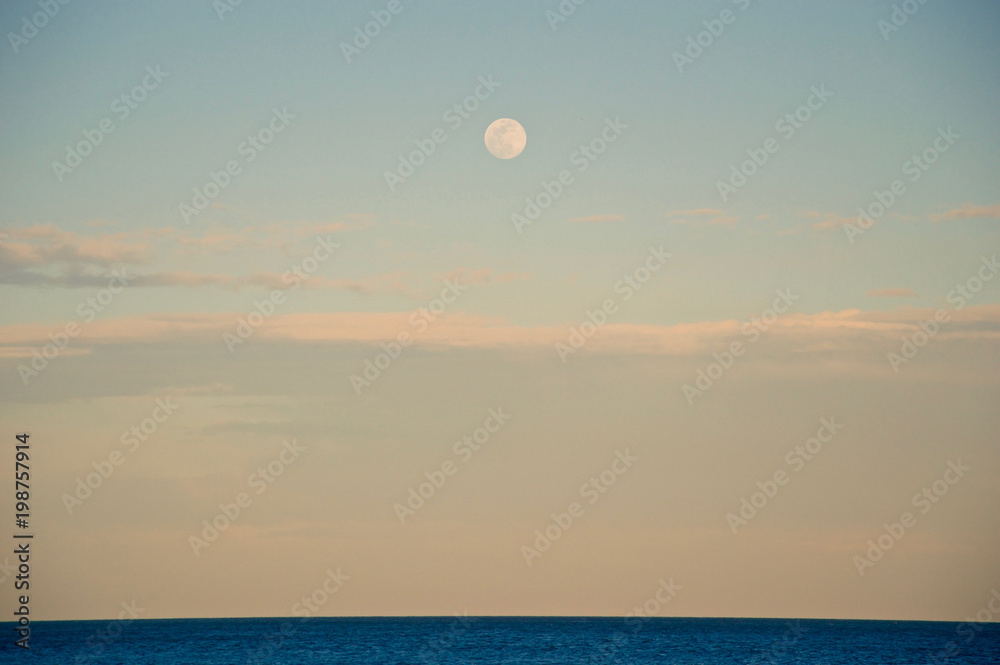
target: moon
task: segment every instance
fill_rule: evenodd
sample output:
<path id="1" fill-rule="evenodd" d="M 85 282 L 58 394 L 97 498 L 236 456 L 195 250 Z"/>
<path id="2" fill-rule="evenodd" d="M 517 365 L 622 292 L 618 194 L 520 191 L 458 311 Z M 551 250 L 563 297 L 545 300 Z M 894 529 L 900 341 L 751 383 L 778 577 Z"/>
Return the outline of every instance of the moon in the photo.
<path id="1" fill-rule="evenodd" d="M 494 156 L 500 159 L 510 159 L 519 155 L 523 150 L 526 144 L 526 134 L 522 125 L 515 120 L 508 118 L 501 118 L 493 122 L 487 129 L 485 135 L 485 144 L 488 151 Z"/>

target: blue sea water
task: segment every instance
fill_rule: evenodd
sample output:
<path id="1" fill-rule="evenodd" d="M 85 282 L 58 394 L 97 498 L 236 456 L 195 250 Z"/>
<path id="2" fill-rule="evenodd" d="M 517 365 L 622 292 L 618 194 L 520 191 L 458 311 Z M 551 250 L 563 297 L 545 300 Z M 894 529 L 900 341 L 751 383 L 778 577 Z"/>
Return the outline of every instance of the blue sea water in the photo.
<path id="1" fill-rule="evenodd" d="M 627 622 L 620 618 L 553 618 L 446 617 L 440 618 L 181 619 L 171 620 L 33 622 L 30 653 L 14 646 L 14 624 L 3 623 L 0 663 L 33 663 L 59 665 L 205 665 L 420 664 L 563 664 L 600 663 L 722 665 L 758 663 L 955 665 L 960 664 L 997 665 L 1000 661 L 1000 623 L 970 624 L 931 622 L 853 621 L 754 619 L 652 618 Z"/>

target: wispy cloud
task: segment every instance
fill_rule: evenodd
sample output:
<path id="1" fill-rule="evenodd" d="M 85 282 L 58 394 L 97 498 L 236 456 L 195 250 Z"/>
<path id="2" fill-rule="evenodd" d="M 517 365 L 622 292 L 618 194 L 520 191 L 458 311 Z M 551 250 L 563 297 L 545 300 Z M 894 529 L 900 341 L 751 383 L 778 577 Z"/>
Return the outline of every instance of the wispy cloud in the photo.
<path id="1" fill-rule="evenodd" d="M 807 211 L 800 213 L 800 216 L 810 219 L 820 220 L 810 224 L 810 227 L 815 230 L 834 230 L 856 221 L 854 217 L 842 216 L 831 213 L 822 213 L 818 211 Z"/>
<path id="2" fill-rule="evenodd" d="M 901 336 L 919 330 L 919 322 L 934 318 L 934 308 L 907 307 L 884 311 L 853 310 L 784 315 L 766 333 L 788 354 L 875 351 L 880 354 L 897 343 Z M 661 355 L 699 355 L 717 350 L 740 338 L 744 322 L 736 320 L 711 320 L 671 325 L 633 324 L 606 324 L 586 347 L 587 353 L 616 353 Z M 258 340 L 281 341 L 376 344 L 396 338 L 400 331 L 409 329 L 409 312 L 391 313 L 340 312 L 273 315 L 258 328 Z M 120 344 L 201 341 L 217 342 L 223 333 L 231 330 L 240 313 L 147 315 L 95 321 L 83 329 L 76 342 L 82 353 L 88 347 Z M 515 325 L 499 318 L 474 314 L 459 313 L 442 315 L 414 343 L 429 348 L 531 349 L 552 350 L 556 342 L 565 342 L 569 325 L 528 327 Z M 1000 343 L 1000 305 L 983 305 L 952 312 L 948 326 L 937 335 L 939 340 L 986 340 Z M 36 324 L 0 326 L 0 348 L 23 348 L 47 342 L 51 326 Z M 0 351 L 0 355 L 20 355 Z"/>
<path id="3" fill-rule="evenodd" d="M 357 278 L 329 278 L 314 274 L 303 280 L 292 280 L 293 275 L 287 273 L 259 272 L 244 276 L 182 272 L 167 272 L 136 275 L 130 283 L 130 287 L 182 287 L 193 288 L 211 286 L 229 290 L 239 290 L 247 288 L 288 289 L 295 281 L 302 290 L 347 291 L 368 295 L 381 294 L 395 294 L 415 299 L 423 297 L 423 292 L 412 283 L 403 270 Z"/>
<path id="4" fill-rule="evenodd" d="M 681 224 L 706 225 L 720 225 L 732 227 L 737 223 L 738 217 L 728 215 L 722 210 L 711 208 L 697 208 L 699 209 L 678 210 L 667 213 L 667 217 L 671 219 L 672 223 Z"/>
<path id="5" fill-rule="evenodd" d="M 350 215 L 340 219 L 327 221 L 305 220 L 277 222 L 236 227 L 227 225 L 213 225 L 200 232 L 195 230 L 169 228 L 168 238 L 182 247 L 182 253 L 210 253 L 215 254 L 244 249 L 276 249 L 289 253 L 299 243 L 317 236 L 362 230 L 377 225 L 376 217 L 369 215 Z"/>
<path id="6" fill-rule="evenodd" d="M 351 215 L 341 219 L 326 221 L 288 221 L 235 227 L 213 226 L 195 231 L 170 227 L 148 227 L 125 232 L 82 234 L 61 230 L 51 224 L 5 228 L 4 242 L 0 243 L 0 283 L 20 286 L 77 288 L 107 286 L 107 271 L 114 266 L 147 266 L 147 274 L 138 275 L 134 286 L 216 286 L 224 288 L 239 288 L 254 284 L 280 288 L 280 276 L 252 275 L 247 277 L 168 271 L 148 272 L 155 259 L 162 264 L 172 257 L 182 258 L 195 254 L 211 258 L 239 250 L 261 249 L 280 252 L 291 258 L 301 254 L 304 246 L 315 238 L 367 228 L 376 224 L 374 217 L 366 215 Z M 370 279 L 344 282 L 338 285 L 325 284 L 323 288 L 343 288 L 360 291 L 368 291 Z M 113 223 L 99 219 L 88 227 L 103 227 Z M 316 278 L 309 286 L 315 288 L 324 281 Z"/>
<path id="7" fill-rule="evenodd" d="M 933 221 L 938 222 L 950 220 L 987 218 L 1000 219 L 1000 203 L 987 206 L 979 206 L 970 204 L 966 204 L 961 207 L 947 211 L 943 213 L 930 215 L 930 217 Z"/>
<path id="8" fill-rule="evenodd" d="M 355 278 L 330 278 L 314 274 L 299 282 L 301 289 L 324 291 L 347 291 L 365 295 L 396 295 L 415 300 L 425 300 L 435 296 L 440 291 L 442 282 L 447 279 L 455 281 L 462 285 L 477 285 L 511 282 L 530 278 L 529 274 L 508 272 L 496 274 L 489 268 L 476 269 L 458 268 L 442 275 L 430 277 L 418 277 L 404 271 L 396 271 Z M 183 272 L 166 272 L 136 275 L 130 285 L 141 287 L 186 287 L 190 288 L 212 286 L 229 290 L 239 290 L 248 288 L 287 289 L 292 283 L 290 273 L 259 272 L 244 276 L 237 276 Z"/>
<path id="9" fill-rule="evenodd" d="M 128 263 L 134 264 L 147 262 L 153 253 L 149 233 L 118 233 L 95 236 L 84 236 L 71 232 L 58 229 L 53 224 L 24 227 L 11 227 L 4 230 L 7 236 L 0 248 L 0 264 L 7 266 L 23 266 L 65 265 L 78 267 L 89 266 L 108 267 L 115 264 Z"/>

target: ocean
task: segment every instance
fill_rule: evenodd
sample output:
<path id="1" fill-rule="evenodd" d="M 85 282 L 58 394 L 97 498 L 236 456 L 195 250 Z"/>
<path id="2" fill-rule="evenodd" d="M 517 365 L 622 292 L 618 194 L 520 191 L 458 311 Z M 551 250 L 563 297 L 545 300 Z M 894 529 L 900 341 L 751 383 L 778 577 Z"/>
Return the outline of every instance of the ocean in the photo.
<path id="1" fill-rule="evenodd" d="M 188 665 L 451 664 L 651 664 L 716 665 L 781 663 L 804 664 L 997 665 L 1000 661 L 1000 625 L 936 622 L 683 618 L 652 618 L 627 621 L 620 618 L 443 617 L 439 618 L 178 619 L 170 620 L 32 622 L 30 652 L 15 646 L 14 624 L 4 624 L 0 663 L 31 663 L 61 665 Z"/>

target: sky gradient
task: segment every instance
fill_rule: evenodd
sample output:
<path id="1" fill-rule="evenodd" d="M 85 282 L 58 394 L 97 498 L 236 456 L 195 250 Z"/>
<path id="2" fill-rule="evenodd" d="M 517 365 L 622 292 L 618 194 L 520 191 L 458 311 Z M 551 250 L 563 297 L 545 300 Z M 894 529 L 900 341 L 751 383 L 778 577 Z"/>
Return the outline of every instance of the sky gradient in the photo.
<path id="1" fill-rule="evenodd" d="M 34 33 L 24 27 L 39 5 L 19 0 L 0 7 L 5 42 L 0 49 L 0 399 L 4 436 L 32 433 L 36 533 L 34 619 L 108 618 L 131 599 L 155 617 L 284 616 L 332 570 L 351 576 L 321 615 L 623 615 L 653 597 L 662 579 L 681 587 L 657 615 L 965 620 L 984 607 L 1000 581 L 1000 410 L 1000 181 L 1000 133 L 997 128 L 1000 6 L 989 1 L 926 2 L 897 27 L 890 2 L 517 2 L 240 3 L 69 2 Z M 503 161 L 487 153 L 483 133 L 497 118 L 515 118 L 528 134 L 523 154 Z M 243 492 L 248 503 L 214 541 L 200 547 L 206 525 Z M 907 511 L 915 521 L 876 561 L 868 550 Z M 120 462 L 84 499 L 80 486 L 118 450 Z M 560 537 L 542 552 L 535 544 L 551 525 Z M 10 610 L 14 593 L 5 577 L 0 609 Z M 767 502 L 733 520 L 758 491 Z M 575 501 L 579 516 L 559 527 Z"/>

